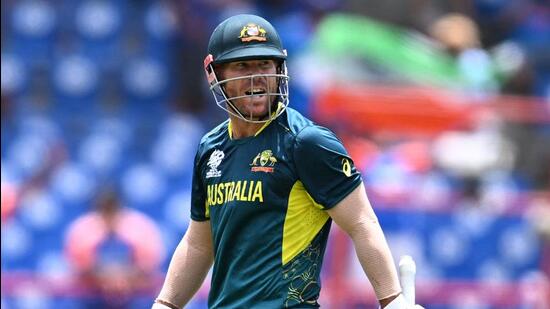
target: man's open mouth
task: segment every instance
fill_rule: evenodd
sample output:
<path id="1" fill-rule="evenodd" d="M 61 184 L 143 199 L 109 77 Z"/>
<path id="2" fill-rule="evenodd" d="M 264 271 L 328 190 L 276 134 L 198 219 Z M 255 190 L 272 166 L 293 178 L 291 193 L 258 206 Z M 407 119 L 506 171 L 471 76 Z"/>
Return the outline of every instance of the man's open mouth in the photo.
<path id="1" fill-rule="evenodd" d="M 246 91 L 245 92 L 246 95 L 253 95 L 258 96 L 265 95 L 266 93 L 265 89 L 257 88 L 256 88 Z"/>

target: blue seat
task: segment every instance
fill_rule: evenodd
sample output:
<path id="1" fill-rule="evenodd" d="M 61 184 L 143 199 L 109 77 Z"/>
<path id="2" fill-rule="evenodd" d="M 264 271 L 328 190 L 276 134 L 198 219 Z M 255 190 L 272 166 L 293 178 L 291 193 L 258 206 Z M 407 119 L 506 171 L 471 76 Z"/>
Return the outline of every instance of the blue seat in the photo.
<path id="1" fill-rule="evenodd" d="M 53 54 L 53 43 L 57 28 L 57 13 L 51 3 L 44 1 L 22 1 L 16 3 L 11 13 L 11 25 L 14 32 L 13 41 L 13 50 L 33 66 L 35 65 L 44 66 L 48 64 Z"/>
<path id="2" fill-rule="evenodd" d="M 122 75 L 122 81 L 126 95 L 133 104 L 138 105 L 140 109 L 149 111 L 157 109 L 159 104 L 162 105 L 167 96 L 170 85 L 170 81 L 168 68 L 165 62 L 148 56 L 144 56 L 131 59 L 127 62 L 123 68 Z"/>
<path id="3" fill-rule="evenodd" d="M 18 54 L 10 52 L 5 52 L 3 49 L 1 59 L 2 74 L 1 79 L 1 89 L 3 95 L 10 95 L 12 96 L 21 94 L 28 90 L 28 82 L 29 76 L 28 68 L 26 64 L 23 60 Z"/>

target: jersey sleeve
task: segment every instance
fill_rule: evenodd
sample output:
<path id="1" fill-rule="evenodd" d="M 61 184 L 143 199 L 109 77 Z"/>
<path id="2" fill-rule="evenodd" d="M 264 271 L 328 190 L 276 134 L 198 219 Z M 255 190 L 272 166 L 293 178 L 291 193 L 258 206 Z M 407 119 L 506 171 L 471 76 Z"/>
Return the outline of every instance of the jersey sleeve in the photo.
<path id="1" fill-rule="evenodd" d="M 310 196 L 325 209 L 329 209 L 335 206 L 362 182 L 361 176 L 355 167 L 352 160 L 341 142 L 334 133 L 327 129 L 319 126 L 309 126 L 300 131 L 297 136 L 294 151 L 294 158 L 299 179 L 303 184 Z"/>
<path id="2" fill-rule="evenodd" d="M 205 221 L 210 219 L 208 206 L 206 204 L 206 196 L 204 184 L 201 176 L 200 155 L 200 146 L 198 150 L 194 160 L 193 171 L 192 186 L 191 199 L 191 219 L 197 221 Z"/>

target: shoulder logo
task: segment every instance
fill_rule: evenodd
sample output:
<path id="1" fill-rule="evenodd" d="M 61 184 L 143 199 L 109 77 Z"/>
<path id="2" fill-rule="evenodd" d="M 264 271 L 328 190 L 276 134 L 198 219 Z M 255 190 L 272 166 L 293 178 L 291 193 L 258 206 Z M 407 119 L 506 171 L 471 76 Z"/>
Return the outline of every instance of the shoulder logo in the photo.
<path id="1" fill-rule="evenodd" d="M 342 170 L 344 174 L 348 177 L 352 176 L 351 175 L 351 165 L 349 160 L 345 158 L 343 158 L 342 161 Z"/>
<path id="2" fill-rule="evenodd" d="M 251 167 L 251 171 L 255 172 L 259 172 L 257 171 L 272 173 L 274 170 L 274 166 L 277 162 L 277 160 L 273 155 L 272 151 L 270 150 L 264 150 L 255 157 L 250 165 Z"/>
<path id="3" fill-rule="evenodd" d="M 215 150 L 211 155 L 207 163 L 207 166 L 211 168 L 206 172 L 206 178 L 217 177 L 221 176 L 221 171 L 218 170 L 218 168 L 225 155 L 222 150 Z"/>
<path id="4" fill-rule="evenodd" d="M 265 41 L 267 40 L 266 35 L 266 30 L 262 28 L 258 25 L 251 23 L 250 23 L 243 27 L 240 33 L 239 37 L 241 40 L 241 42 L 260 41 Z"/>

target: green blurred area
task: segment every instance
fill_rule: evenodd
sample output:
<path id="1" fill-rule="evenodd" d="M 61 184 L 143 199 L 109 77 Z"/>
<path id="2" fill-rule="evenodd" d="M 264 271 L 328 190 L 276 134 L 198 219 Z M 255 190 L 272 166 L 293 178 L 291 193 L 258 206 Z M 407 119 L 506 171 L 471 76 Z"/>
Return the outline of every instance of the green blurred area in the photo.
<path id="1" fill-rule="evenodd" d="M 454 58 L 422 34 L 373 20 L 363 16 L 356 16 L 345 14 L 328 15 L 319 25 L 317 33 L 312 42 L 312 48 L 321 52 L 330 58 L 339 59 L 343 57 L 353 57 L 368 60 L 414 83 L 445 87 L 450 88 L 461 87 L 464 83 Z"/>

